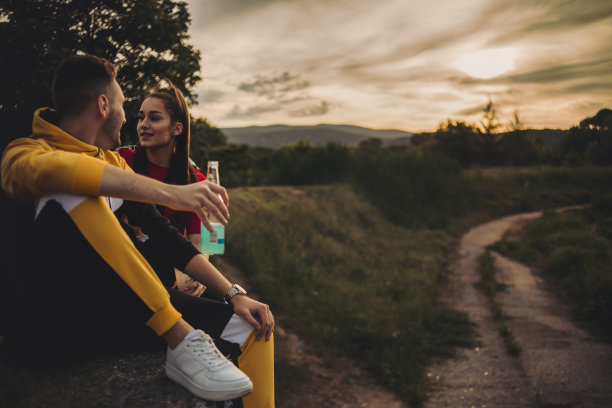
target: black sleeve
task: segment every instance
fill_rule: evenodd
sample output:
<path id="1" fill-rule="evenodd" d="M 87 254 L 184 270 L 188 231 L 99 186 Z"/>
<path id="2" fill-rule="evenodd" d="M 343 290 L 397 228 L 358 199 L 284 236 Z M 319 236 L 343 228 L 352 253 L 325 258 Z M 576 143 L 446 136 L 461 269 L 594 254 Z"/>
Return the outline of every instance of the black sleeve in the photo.
<path id="1" fill-rule="evenodd" d="M 164 216 L 162 216 L 154 205 L 150 204 L 131 201 L 124 201 L 121 209 L 127 217 L 130 225 L 140 227 L 143 233 L 149 236 L 147 244 L 156 254 L 161 254 L 176 268 L 183 271 L 185 267 L 193 257 L 200 253 L 187 239 L 174 228 Z"/>

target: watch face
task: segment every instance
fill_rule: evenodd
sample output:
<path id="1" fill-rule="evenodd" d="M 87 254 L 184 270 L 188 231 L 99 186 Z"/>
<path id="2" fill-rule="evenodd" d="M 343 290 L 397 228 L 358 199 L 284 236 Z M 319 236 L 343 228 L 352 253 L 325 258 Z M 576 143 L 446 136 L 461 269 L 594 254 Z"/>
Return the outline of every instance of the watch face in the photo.
<path id="1" fill-rule="evenodd" d="M 239 285 L 238 284 L 234 284 L 228 293 L 227 297 L 230 299 L 237 294 L 246 295 L 247 292 Z"/>

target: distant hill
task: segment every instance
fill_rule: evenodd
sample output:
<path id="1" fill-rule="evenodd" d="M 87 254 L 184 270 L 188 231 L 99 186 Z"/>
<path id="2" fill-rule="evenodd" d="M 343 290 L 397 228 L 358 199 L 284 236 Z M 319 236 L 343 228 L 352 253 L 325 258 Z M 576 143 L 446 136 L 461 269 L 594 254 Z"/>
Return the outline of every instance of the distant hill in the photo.
<path id="1" fill-rule="evenodd" d="M 321 124 L 314 126 L 294 126 L 286 125 L 254 126 L 238 128 L 225 128 L 221 129 L 227 137 L 229 143 L 242 144 L 261 147 L 278 148 L 286 145 L 295 144 L 300 140 L 309 140 L 314 146 L 323 146 L 331 142 L 337 143 L 350 147 L 356 147 L 361 141 L 371 138 L 380 138 L 385 146 L 406 144 L 410 143 L 414 133 L 398 130 L 388 129 L 380 130 L 348 125 L 339 125 Z M 557 147 L 562 139 L 568 134 L 570 130 L 552 129 L 527 129 L 528 134 L 542 141 L 546 148 L 553 150 Z"/>
<path id="2" fill-rule="evenodd" d="M 397 138 L 407 142 L 413 134 L 405 131 L 388 129 L 382 130 L 372 129 L 349 125 L 336 125 L 322 124 L 314 126 L 291 126 L 287 125 L 255 126 L 239 128 L 225 128 L 221 129 L 227 137 L 229 143 L 244 144 L 263 147 L 278 148 L 290 144 L 295 144 L 300 140 L 309 140 L 314 146 L 323 146 L 331 142 L 353 147 L 358 145 L 361 141 L 371 138 L 380 138 L 386 145 Z"/>

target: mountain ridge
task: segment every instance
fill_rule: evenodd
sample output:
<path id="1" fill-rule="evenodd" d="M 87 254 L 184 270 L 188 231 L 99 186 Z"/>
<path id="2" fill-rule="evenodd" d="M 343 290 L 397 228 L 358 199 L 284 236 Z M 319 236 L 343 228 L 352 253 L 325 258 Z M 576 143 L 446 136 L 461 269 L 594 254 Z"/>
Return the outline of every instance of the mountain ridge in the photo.
<path id="1" fill-rule="evenodd" d="M 300 140 L 307 141 L 316 146 L 323 146 L 329 143 L 336 143 L 351 147 L 357 146 L 360 142 L 372 138 L 382 139 L 384 146 L 394 145 L 409 144 L 416 133 L 397 129 L 374 129 L 354 125 L 340 124 L 295 125 L 275 124 L 274 125 L 220 128 L 227 137 L 228 143 L 239 144 L 244 144 L 256 147 L 279 148 L 285 145 L 297 144 Z M 554 149 L 570 131 L 565 129 L 550 129 L 526 129 L 527 134 L 536 137 L 549 149 Z M 434 132 L 424 132 L 430 134 Z"/>
<path id="2" fill-rule="evenodd" d="M 301 140 L 309 140 L 313 145 L 322 146 L 328 143 L 338 143 L 352 147 L 356 146 L 362 141 L 371 138 L 379 138 L 384 141 L 402 138 L 410 139 L 414 133 L 395 129 L 374 129 L 351 125 L 341 124 L 337 125 L 327 124 L 295 126 L 279 124 L 264 126 L 253 126 L 237 128 L 220 128 L 227 137 L 229 143 L 244 144 L 255 146 L 278 148 L 288 144 L 294 144 Z"/>

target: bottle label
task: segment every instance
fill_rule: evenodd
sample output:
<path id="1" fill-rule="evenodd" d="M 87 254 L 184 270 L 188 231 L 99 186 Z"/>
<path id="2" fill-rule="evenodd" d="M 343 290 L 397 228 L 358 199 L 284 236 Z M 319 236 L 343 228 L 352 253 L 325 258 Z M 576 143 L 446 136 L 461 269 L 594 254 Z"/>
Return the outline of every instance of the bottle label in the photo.
<path id="1" fill-rule="evenodd" d="M 201 239 L 201 251 L 206 254 L 223 254 L 225 249 L 224 247 L 225 241 L 225 227 L 207 213 L 207 217 L 210 221 L 214 232 L 210 232 L 202 226 Z M 207 166 L 207 178 L 209 182 L 216 184 L 220 184 L 219 175 L 219 165 L 218 161 L 208 161 Z M 221 195 L 219 195 L 220 201 L 223 201 Z"/>
<path id="2" fill-rule="evenodd" d="M 205 254 L 223 254 L 225 250 L 225 227 L 221 223 L 215 222 L 211 222 L 211 226 L 213 227 L 213 233 L 209 232 L 202 224 L 201 229 L 201 252 Z"/>

